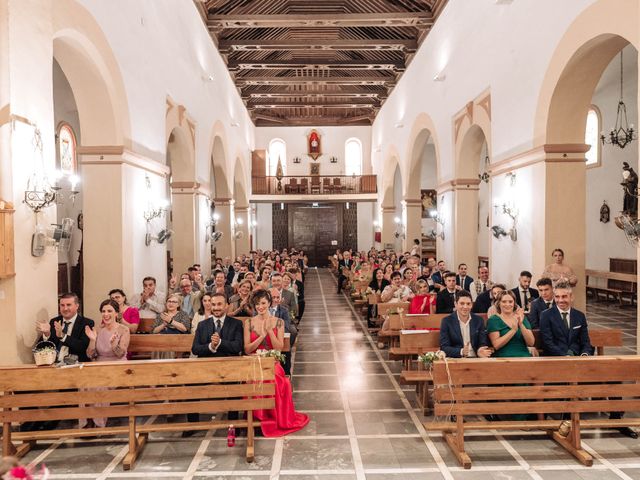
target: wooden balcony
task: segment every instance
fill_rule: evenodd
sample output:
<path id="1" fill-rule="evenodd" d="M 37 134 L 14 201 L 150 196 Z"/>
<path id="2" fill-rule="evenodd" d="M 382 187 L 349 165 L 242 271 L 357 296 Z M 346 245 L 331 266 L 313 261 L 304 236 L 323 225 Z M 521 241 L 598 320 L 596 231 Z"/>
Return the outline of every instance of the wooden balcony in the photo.
<path id="1" fill-rule="evenodd" d="M 301 196 L 322 198 L 329 197 L 336 199 L 370 201 L 375 201 L 377 193 L 377 180 L 376 175 L 330 176 L 311 175 L 307 176 L 283 176 L 280 181 L 274 176 L 252 176 L 252 196 L 254 200 L 267 199 L 261 196 L 274 197 L 281 197 L 284 201 L 286 196 L 294 196 L 298 198 Z"/>

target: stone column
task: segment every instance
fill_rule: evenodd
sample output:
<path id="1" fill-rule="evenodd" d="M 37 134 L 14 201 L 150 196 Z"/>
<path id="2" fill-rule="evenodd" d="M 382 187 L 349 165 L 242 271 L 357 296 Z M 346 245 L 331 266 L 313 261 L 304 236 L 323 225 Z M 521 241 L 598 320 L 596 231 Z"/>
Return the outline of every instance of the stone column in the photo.
<path id="1" fill-rule="evenodd" d="M 465 262 L 471 275 L 477 271 L 478 256 L 477 241 L 478 231 L 477 227 L 478 223 L 478 198 L 479 184 L 480 180 L 468 179 L 461 181 L 457 180 L 453 182 L 454 197 L 453 233 L 452 238 L 454 245 L 454 264 L 448 267 L 454 271 L 457 271 L 457 265 Z"/>
<path id="2" fill-rule="evenodd" d="M 395 232 L 396 234 L 396 226 L 394 219 L 396 216 L 396 211 L 395 207 L 387 207 L 383 206 L 381 209 L 382 214 L 381 217 L 381 223 L 382 231 L 381 229 L 382 248 L 386 248 L 390 245 L 395 247 L 396 241 Z"/>
<path id="3" fill-rule="evenodd" d="M 215 212 L 218 216 L 218 222 L 216 226 L 216 231 L 222 232 L 222 237 L 216 242 L 214 246 L 216 250 L 216 256 L 222 258 L 228 257 L 233 260 L 235 257 L 234 224 L 233 220 L 235 215 L 234 208 L 234 200 L 227 198 L 214 198 Z"/>
<path id="4" fill-rule="evenodd" d="M 171 185 L 171 198 L 172 228 L 173 232 L 172 241 L 173 269 L 174 273 L 179 274 L 186 272 L 188 267 L 192 266 L 195 263 L 199 263 L 197 254 L 198 248 L 196 233 L 198 229 L 198 190 L 200 185 L 195 182 L 173 182 Z"/>
<path id="5" fill-rule="evenodd" d="M 403 201 L 403 222 L 405 234 L 403 247 L 404 251 L 411 251 L 414 244 L 414 239 L 418 239 L 421 243 L 422 239 L 422 203 L 420 199 L 408 199 Z"/>
<path id="6" fill-rule="evenodd" d="M 53 48 L 52 43 L 52 4 L 31 0 L 19 1 L 0 0 L 0 113 L 0 199 L 11 204 L 15 210 L 13 217 L 14 232 L 13 236 L 15 276 L 0 277 L 0 305 L 3 333 L 0 343 L 0 363 L 11 364 L 33 361 L 31 349 L 35 336 L 34 321 L 46 321 L 57 314 L 57 251 L 48 247 L 43 257 L 32 257 L 31 252 L 31 241 L 36 225 L 36 215 L 23 201 L 28 179 L 34 174 L 54 167 L 55 155 L 52 73 Z M 50 206 L 38 215 L 38 222 L 44 227 L 56 222 L 56 206 Z M 42 134 L 43 155 L 34 151 L 33 140 L 36 127 Z"/>
<path id="7" fill-rule="evenodd" d="M 235 208 L 236 232 L 237 237 L 235 240 L 235 247 L 236 255 L 248 254 L 251 248 L 250 243 L 250 208 L 247 206 L 238 206 Z"/>

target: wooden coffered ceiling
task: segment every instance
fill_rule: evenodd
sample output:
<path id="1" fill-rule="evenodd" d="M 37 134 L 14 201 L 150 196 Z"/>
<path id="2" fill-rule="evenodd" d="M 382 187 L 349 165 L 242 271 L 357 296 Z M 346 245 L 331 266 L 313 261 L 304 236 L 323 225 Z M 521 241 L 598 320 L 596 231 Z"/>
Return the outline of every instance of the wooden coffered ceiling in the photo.
<path id="1" fill-rule="evenodd" d="M 214 41 L 223 57 L 255 124 L 259 126 L 334 125 L 371 125 L 377 113 L 404 71 L 448 0 L 198 0 L 199 8 Z"/>

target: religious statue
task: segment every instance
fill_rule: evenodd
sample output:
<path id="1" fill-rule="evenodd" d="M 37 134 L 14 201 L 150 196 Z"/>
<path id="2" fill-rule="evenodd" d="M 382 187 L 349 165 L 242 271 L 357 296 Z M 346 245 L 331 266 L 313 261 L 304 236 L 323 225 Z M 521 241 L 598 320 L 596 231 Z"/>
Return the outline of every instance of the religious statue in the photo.
<path id="1" fill-rule="evenodd" d="M 308 137 L 308 155 L 315 160 L 316 160 L 322 155 L 321 148 L 320 136 L 316 130 L 312 130 Z"/>
<path id="2" fill-rule="evenodd" d="M 637 216 L 638 208 L 638 175 L 627 162 L 623 162 L 623 173 L 622 171 L 623 180 L 622 184 L 624 193 L 623 202 L 623 213 L 633 217 Z"/>

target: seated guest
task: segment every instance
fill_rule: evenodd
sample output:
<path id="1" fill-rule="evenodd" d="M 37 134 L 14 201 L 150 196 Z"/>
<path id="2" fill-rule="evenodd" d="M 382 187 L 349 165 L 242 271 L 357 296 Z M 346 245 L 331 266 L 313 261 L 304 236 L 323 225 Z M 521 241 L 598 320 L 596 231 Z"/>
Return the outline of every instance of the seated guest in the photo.
<path id="1" fill-rule="evenodd" d="M 293 322 L 300 318 L 299 311 L 299 297 L 298 288 L 295 282 L 294 276 L 288 272 L 282 274 L 282 285 L 283 291 L 289 291 L 293 296 L 294 301 L 290 309 L 290 314 Z"/>
<path id="2" fill-rule="evenodd" d="M 282 275 L 278 272 L 274 272 L 271 277 L 271 286 L 276 289 L 280 292 L 281 300 L 281 304 L 286 307 L 289 311 L 293 308 L 296 302 L 295 295 L 291 292 L 283 289 L 283 280 Z"/>
<path id="3" fill-rule="evenodd" d="M 384 272 L 380 267 L 373 272 L 373 277 L 369 284 L 369 288 L 375 293 L 380 293 L 391 283 L 384 276 Z"/>
<path id="4" fill-rule="evenodd" d="M 57 357 L 57 361 L 61 362 L 69 355 L 76 355 L 81 363 L 90 361 L 87 352 L 90 340 L 85 331 L 85 326 L 94 327 L 94 321 L 79 314 L 79 301 L 78 296 L 74 293 L 64 293 L 59 300 L 59 315 L 46 322 L 36 322 L 36 328 L 41 340 L 52 342 L 55 346 L 58 353 Z"/>
<path id="5" fill-rule="evenodd" d="M 390 263 L 388 264 L 386 264 L 383 269 L 384 275 L 384 277 L 390 284 L 391 280 L 391 275 L 394 271 L 394 268 L 392 264 Z"/>
<path id="6" fill-rule="evenodd" d="M 445 262 L 442 260 L 437 263 L 437 268 L 432 274 L 432 279 L 436 288 L 440 291 L 445 289 L 444 275 L 447 271 Z"/>
<path id="7" fill-rule="evenodd" d="M 356 277 L 355 275 L 356 280 L 364 282 L 370 282 L 372 278 L 372 274 L 371 265 L 368 261 L 363 261 L 360 265 L 356 272 Z"/>
<path id="8" fill-rule="evenodd" d="M 211 293 L 220 293 L 224 295 L 227 303 L 231 297 L 234 293 L 234 288 L 230 285 L 226 283 L 226 277 L 223 271 L 218 271 L 214 272 L 214 276 L 212 284 L 209 287 L 208 285 L 206 290 Z"/>
<path id="9" fill-rule="evenodd" d="M 143 279 L 143 289 L 142 293 L 133 296 L 131 300 L 131 305 L 138 308 L 141 321 L 144 320 L 151 320 L 155 321 L 157 315 L 164 311 L 165 301 L 166 298 L 164 293 L 160 292 L 156 292 L 156 278 L 148 276 Z"/>
<path id="10" fill-rule="evenodd" d="M 534 347 L 535 339 L 528 320 L 524 314 L 522 309 L 516 307 L 515 296 L 512 291 L 503 291 L 497 295 L 495 304 L 497 313 L 488 319 L 487 328 L 488 335 L 492 345 L 495 350 L 494 357 L 531 357 L 529 347 Z"/>
<path id="11" fill-rule="evenodd" d="M 191 320 L 200 307 L 200 303 L 201 293 L 195 292 L 192 289 L 192 284 L 191 280 L 187 278 L 183 278 L 180 282 L 181 307 L 181 311 L 186 313 Z"/>
<path id="12" fill-rule="evenodd" d="M 511 290 L 513 292 L 517 305 L 523 309 L 525 313 L 528 313 L 530 309 L 530 305 L 533 300 L 539 297 L 539 294 L 537 290 L 530 287 L 532 275 L 529 271 L 521 271 L 519 278 L 519 285 Z"/>
<path id="13" fill-rule="evenodd" d="M 572 307 L 573 297 L 572 289 L 568 283 L 557 283 L 553 291 L 556 305 L 544 311 L 540 316 L 540 333 L 542 338 L 545 355 L 556 356 L 567 356 L 592 355 L 594 350 L 590 343 L 586 317 L 582 312 Z"/>
<path id="14" fill-rule="evenodd" d="M 381 302 L 386 303 L 407 302 L 414 296 L 413 292 L 405 285 L 402 284 L 402 277 L 401 273 L 396 271 L 391 274 L 391 284 L 384 289 L 381 295 Z"/>
<path id="15" fill-rule="evenodd" d="M 417 280 L 423 280 L 427 283 L 429 292 L 435 292 L 439 289 L 436 288 L 431 276 L 431 268 L 427 266 L 423 266 L 422 269 L 422 275 L 418 276 Z"/>
<path id="16" fill-rule="evenodd" d="M 456 284 L 463 290 L 470 292 L 471 284 L 473 283 L 474 279 L 467 274 L 468 267 L 465 263 L 461 263 L 458 268 L 458 273 L 456 276 Z"/>
<path id="17" fill-rule="evenodd" d="M 242 317 L 253 316 L 254 314 L 251 304 L 251 294 L 253 287 L 251 281 L 245 279 L 238 285 L 238 293 L 231 297 L 226 313 L 232 317 Z"/>
<path id="18" fill-rule="evenodd" d="M 232 285 L 238 282 L 238 277 L 240 274 L 241 262 L 237 260 L 233 262 L 233 263 L 229 268 L 226 279 L 226 283 L 229 285 Z"/>
<path id="19" fill-rule="evenodd" d="M 492 351 L 488 346 L 487 334 L 482 317 L 471 313 L 472 303 L 471 293 L 461 290 L 456 293 L 456 311 L 442 320 L 440 330 L 440 348 L 449 357 L 455 358 L 468 357 L 491 357 Z"/>
<path id="20" fill-rule="evenodd" d="M 85 326 L 85 334 L 90 340 L 87 350 L 87 356 L 94 361 L 99 362 L 127 361 L 126 355 L 130 339 L 130 331 L 128 327 L 117 322 L 119 315 L 119 304 L 113 300 L 109 299 L 103 301 L 100 306 L 101 318 L 101 326 L 96 326 L 95 330 L 89 325 Z M 95 426 L 101 428 L 106 426 L 107 418 L 93 418 L 93 422 Z M 79 428 L 85 428 L 88 424 L 88 419 L 79 419 Z M 93 405 L 99 407 L 108 406 L 108 403 L 101 403 Z"/>
<path id="21" fill-rule="evenodd" d="M 479 295 L 490 290 L 494 283 L 489 279 L 489 269 L 485 266 L 481 266 L 478 270 L 478 279 L 473 281 L 470 286 L 469 290 L 472 296 L 474 303 Z"/>
<path id="22" fill-rule="evenodd" d="M 444 280 L 446 287 L 437 294 L 436 301 L 436 313 L 453 313 L 455 306 L 455 293 L 459 290 L 456 287 L 456 274 L 450 272 L 444 273 Z"/>
<path id="23" fill-rule="evenodd" d="M 421 279 L 416 282 L 417 293 L 412 299 L 409 308 L 409 314 L 430 314 L 431 311 L 433 295 L 429 293 L 429 286 L 425 280 Z"/>
<path id="24" fill-rule="evenodd" d="M 416 291 L 415 280 L 415 274 L 413 269 L 409 267 L 406 267 L 402 273 L 403 279 L 402 283 L 414 292 Z"/>
<path id="25" fill-rule="evenodd" d="M 489 316 L 495 314 L 495 307 L 493 306 L 496 298 L 499 293 L 506 290 L 506 286 L 502 284 L 494 284 L 489 291 L 483 293 L 479 295 L 474 303 L 473 309 L 473 313 L 485 313 Z M 488 312 L 491 311 L 491 314 Z"/>
<path id="26" fill-rule="evenodd" d="M 284 321 L 285 333 L 290 333 L 290 347 L 294 347 L 298 332 L 296 327 L 292 322 L 289 311 L 285 306 L 281 304 L 281 293 L 277 288 L 272 288 L 270 291 L 272 299 L 270 310 L 271 315 Z M 284 352 L 285 360 L 283 367 L 286 375 L 291 376 L 291 351 Z"/>
<path id="27" fill-rule="evenodd" d="M 295 287 L 297 292 L 297 296 L 298 310 L 296 317 L 299 323 L 303 316 L 305 308 L 305 290 L 303 277 L 301 272 L 297 265 L 292 263 L 293 267 L 289 270 L 289 274 L 292 279 L 292 283 Z"/>
<path id="28" fill-rule="evenodd" d="M 343 253 L 343 258 L 338 262 L 338 266 L 339 272 L 337 293 L 339 294 L 343 288 L 345 288 L 346 281 L 348 280 L 350 272 L 351 272 L 355 265 L 354 259 L 351 259 L 351 254 L 348 250 Z"/>
<path id="29" fill-rule="evenodd" d="M 124 325 L 129 329 L 131 334 L 136 333 L 140 321 L 140 317 L 138 309 L 129 305 L 128 305 L 126 296 L 123 290 L 119 289 L 112 289 L 109 293 L 109 298 L 117 303 L 119 307 L 119 322 Z"/>
<path id="30" fill-rule="evenodd" d="M 198 311 L 195 315 L 191 323 L 190 332 L 192 334 L 196 334 L 197 326 L 200 322 L 209 318 L 213 315 L 212 310 L 211 312 L 212 304 L 211 300 L 213 293 L 205 292 L 201 299 L 201 303 L 200 307 Z"/>
<path id="31" fill-rule="evenodd" d="M 167 298 L 165 310 L 157 316 L 156 320 L 152 328 L 152 332 L 156 334 L 181 334 L 190 332 L 191 320 L 189 315 L 179 309 L 183 298 L 176 294 L 172 294 Z"/>
<path id="32" fill-rule="evenodd" d="M 260 421 L 262 432 L 265 437 L 276 437 L 286 435 L 304 428 L 309 422 L 308 416 L 297 412 L 293 403 L 291 385 L 285 374 L 279 362 L 275 362 L 275 408 L 268 410 L 258 410 L 254 412 L 255 417 Z M 270 309 L 272 301 L 269 291 L 262 290 L 254 293 L 253 298 L 253 305 L 257 315 L 245 321 L 244 328 L 244 351 L 248 356 L 260 349 L 269 349 L 282 350 L 284 343 L 284 321 L 271 315 Z"/>
<path id="33" fill-rule="evenodd" d="M 539 329 L 539 322 L 541 313 L 555 306 L 554 298 L 553 285 L 551 279 L 546 277 L 543 277 L 537 281 L 536 285 L 540 296 L 531 302 L 530 310 L 528 316 L 532 329 Z"/>

